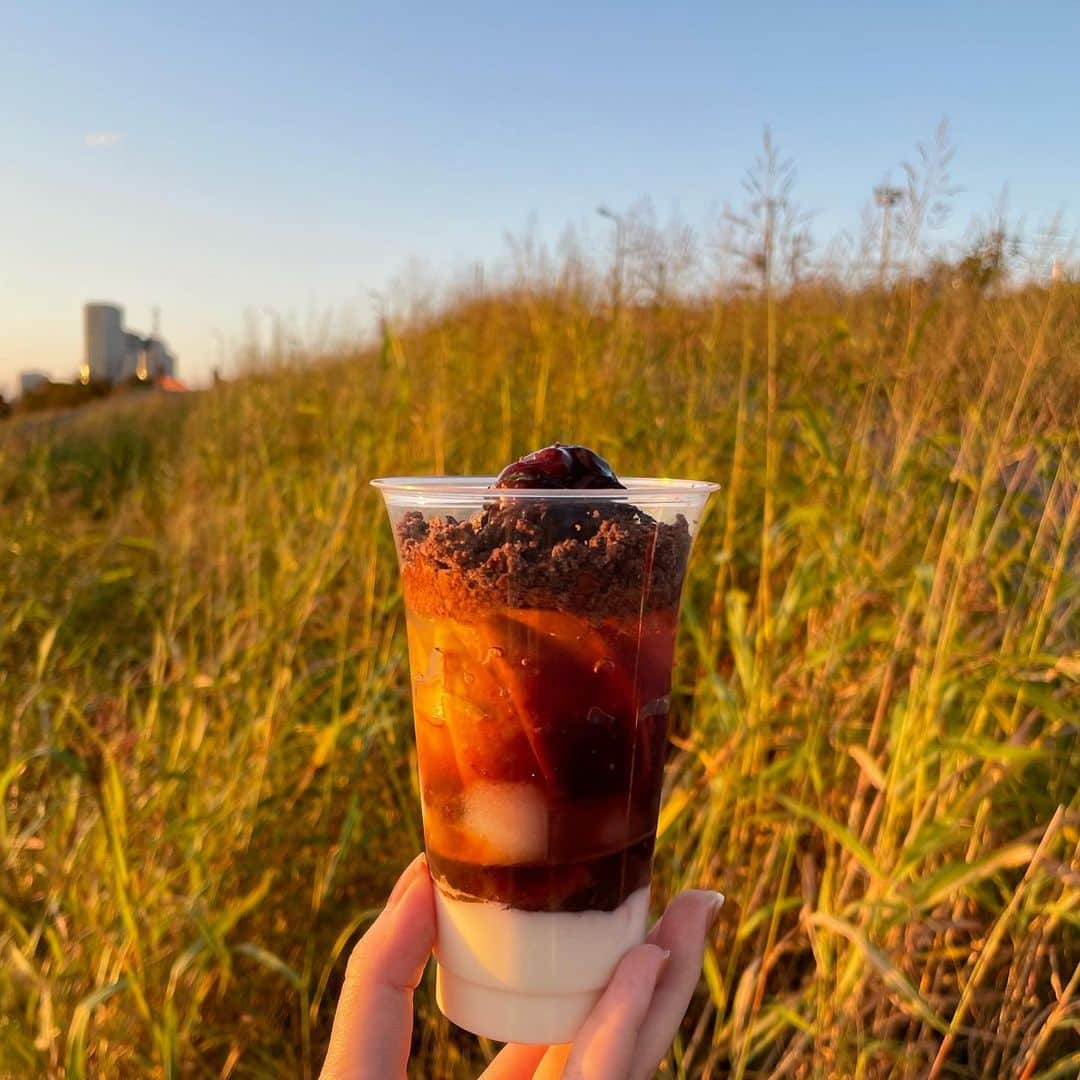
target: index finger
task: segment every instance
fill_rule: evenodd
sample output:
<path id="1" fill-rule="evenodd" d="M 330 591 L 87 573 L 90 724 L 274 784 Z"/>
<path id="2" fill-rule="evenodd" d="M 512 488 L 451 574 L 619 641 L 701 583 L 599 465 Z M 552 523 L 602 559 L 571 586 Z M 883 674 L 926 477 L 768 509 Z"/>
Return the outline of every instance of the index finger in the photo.
<path id="1" fill-rule="evenodd" d="M 656 987 L 648 1013 L 639 1031 L 633 1077 L 651 1077 L 668 1050 L 680 1026 L 700 977 L 707 936 L 718 915 L 724 899 L 720 893 L 707 890 L 690 890 L 675 897 L 646 940 L 670 951 L 670 959 Z"/>

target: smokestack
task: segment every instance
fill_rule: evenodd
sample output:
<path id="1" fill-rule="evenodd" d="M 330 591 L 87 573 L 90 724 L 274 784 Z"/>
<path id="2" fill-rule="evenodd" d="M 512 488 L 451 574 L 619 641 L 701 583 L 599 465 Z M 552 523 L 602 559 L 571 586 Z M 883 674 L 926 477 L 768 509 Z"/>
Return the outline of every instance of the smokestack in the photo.
<path id="1" fill-rule="evenodd" d="M 160 340 L 160 308 L 156 306 L 152 308 L 152 337 L 155 339 Z"/>

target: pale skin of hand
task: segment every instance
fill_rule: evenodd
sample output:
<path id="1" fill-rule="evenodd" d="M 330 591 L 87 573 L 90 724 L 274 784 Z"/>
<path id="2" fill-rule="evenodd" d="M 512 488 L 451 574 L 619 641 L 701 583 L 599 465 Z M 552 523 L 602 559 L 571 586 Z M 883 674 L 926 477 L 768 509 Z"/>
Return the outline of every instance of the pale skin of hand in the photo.
<path id="1" fill-rule="evenodd" d="M 631 949 L 620 962 L 604 992 L 571 1046 L 506 1045 L 483 1073 L 479 1080 L 645 1080 L 653 1076 L 676 1034 L 699 978 L 706 938 L 719 912 L 723 897 L 712 891 L 692 890 L 676 896 L 643 945 Z M 405 1078 L 412 1031 L 412 997 L 435 943 L 435 920 L 432 884 L 424 857 L 419 855 L 400 876 L 384 909 L 351 953 L 320 1080 L 397 1080 Z"/>

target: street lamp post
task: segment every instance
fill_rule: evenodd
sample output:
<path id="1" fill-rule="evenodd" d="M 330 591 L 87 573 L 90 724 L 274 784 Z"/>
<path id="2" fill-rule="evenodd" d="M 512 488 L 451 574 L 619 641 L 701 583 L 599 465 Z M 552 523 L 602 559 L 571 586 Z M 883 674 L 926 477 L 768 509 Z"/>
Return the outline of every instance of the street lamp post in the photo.
<path id="1" fill-rule="evenodd" d="M 599 215 L 613 221 L 615 228 L 615 245 L 612 290 L 612 301 L 613 309 L 616 313 L 621 310 L 622 302 L 624 264 L 625 250 L 625 217 L 602 205 L 596 208 Z"/>

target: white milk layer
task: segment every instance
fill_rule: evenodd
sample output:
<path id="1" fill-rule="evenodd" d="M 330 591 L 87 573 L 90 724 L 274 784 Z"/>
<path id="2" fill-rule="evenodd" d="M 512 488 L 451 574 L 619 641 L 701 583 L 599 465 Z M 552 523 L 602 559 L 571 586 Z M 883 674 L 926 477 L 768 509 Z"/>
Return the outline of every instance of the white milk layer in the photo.
<path id="1" fill-rule="evenodd" d="M 553 1043 L 570 1041 L 602 991 L 624 953 L 644 940 L 648 913 L 649 889 L 645 887 L 632 894 L 614 911 L 528 912 L 489 902 L 455 899 L 435 889 L 438 933 L 438 1003 L 448 1018 L 466 1030 L 501 1041 Z"/>

